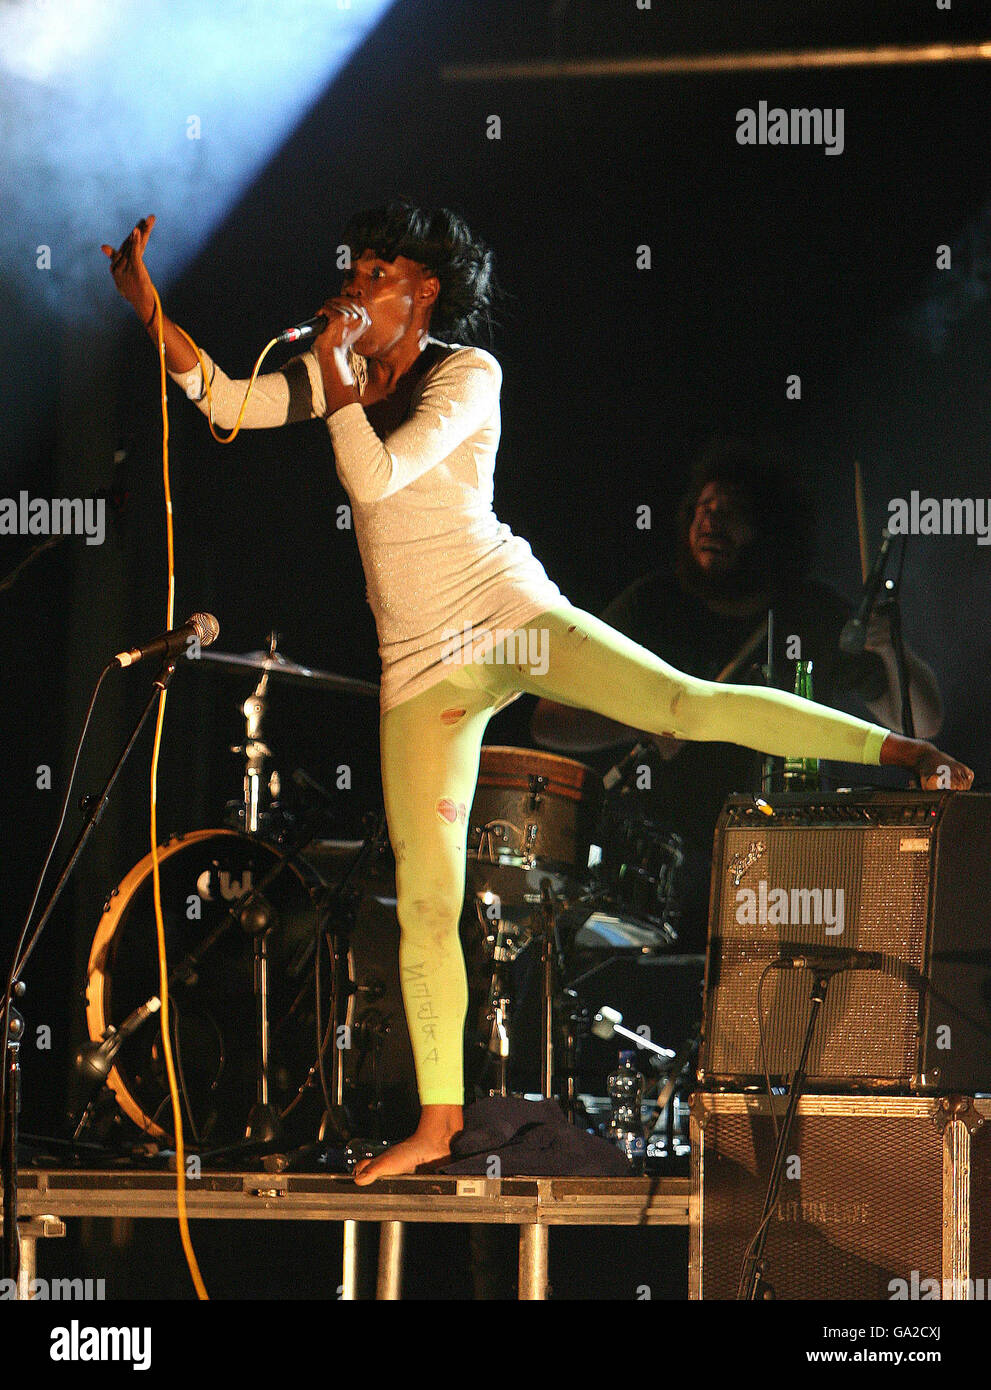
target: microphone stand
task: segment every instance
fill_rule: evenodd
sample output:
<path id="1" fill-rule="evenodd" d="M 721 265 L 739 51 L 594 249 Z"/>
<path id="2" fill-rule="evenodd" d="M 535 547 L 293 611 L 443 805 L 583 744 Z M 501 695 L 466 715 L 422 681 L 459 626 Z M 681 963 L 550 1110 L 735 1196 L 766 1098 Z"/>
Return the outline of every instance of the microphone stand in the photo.
<path id="1" fill-rule="evenodd" d="M 20 1105 L 19 1045 L 24 1032 L 24 1021 L 11 1005 L 9 1017 L 3 1020 L 4 1069 L 6 1103 L 3 1118 L 3 1138 L 0 1147 L 0 1179 L 3 1189 L 3 1250 L 2 1269 L 5 1277 L 17 1280 L 20 1263 L 19 1240 L 17 1226 L 17 1128 Z M 88 815 L 33 934 L 20 959 L 14 962 L 10 999 L 21 998 L 26 990 L 20 976 L 59 900 L 78 860 L 103 814 L 111 792 L 126 761 L 157 700 L 167 688 L 175 671 L 175 657 L 165 664 L 153 684 L 152 692 L 100 794 L 96 799 L 85 798 L 83 803 Z"/>
<path id="2" fill-rule="evenodd" d="M 790 1086 L 788 1106 L 778 1138 L 774 1161 L 757 1232 L 748 1249 L 741 1274 L 742 1298 L 748 1301 L 774 1297 L 773 1287 L 764 1278 L 764 1253 L 770 1229 L 770 1220 L 776 1206 L 791 1134 L 799 1102 L 805 1085 L 809 1055 L 820 1010 L 825 1000 L 829 979 L 836 969 L 817 965 L 812 967 L 814 978 L 811 994 L 812 1007 L 799 1061 Z M 769 1096 L 773 1124 L 773 1096 Z"/>
<path id="3" fill-rule="evenodd" d="M 887 616 L 898 676 L 902 729 L 902 733 L 909 738 L 915 738 L 914 718 L 911 703 L 910 679 L 903 637 L 900 595 L 900 587 L 907 543 L 907 536 L 903 540 L 896 579 L 885 581 L 886 596 L 875 604 L 875 612 Z"/>

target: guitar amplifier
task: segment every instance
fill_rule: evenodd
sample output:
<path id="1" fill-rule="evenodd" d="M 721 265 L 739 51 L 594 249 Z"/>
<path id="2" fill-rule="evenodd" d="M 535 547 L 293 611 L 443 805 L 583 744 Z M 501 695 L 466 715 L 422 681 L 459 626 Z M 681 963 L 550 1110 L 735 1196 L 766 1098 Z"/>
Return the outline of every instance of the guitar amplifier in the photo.
<path id="1" fill-rule="evenodd" d="M 963 1300 L 991 1298 L 991 1226 L 984 1217 L 991 1190 L 991 1100 L 954 1097 L 835 1096 L 808 1095 L 799 1104 L 778 1200 L 770 1219 L 762 1276 L 777 1300 Z M 759 1224 L 776 1145 L 768 1099 L 752 1095 L 697 1093 L 691 1102 L 690 1299 L 737 1299 L 744 1257 Z M 787 1097 L 776 1096 L 774 1105 L 780 1123 Z"/>
<path id="2" fill-rule="evenodd" d="M 725 805 L 716 828 L 699 1084 L 706 1089 L 743 1089 L 788 1081 L 798 1062 L 810 1015 L 811 969 L 794 961 L 826 962 L 829 982 L 809 1053 L 807 1089 L 876 1090 L 946 1094 L 991 1092 L 991 794 L 865 791 L 834 795 L 790 794 L 769 797 L 770 816 L 760 810 L 753 797 L 732 796 Z"/>

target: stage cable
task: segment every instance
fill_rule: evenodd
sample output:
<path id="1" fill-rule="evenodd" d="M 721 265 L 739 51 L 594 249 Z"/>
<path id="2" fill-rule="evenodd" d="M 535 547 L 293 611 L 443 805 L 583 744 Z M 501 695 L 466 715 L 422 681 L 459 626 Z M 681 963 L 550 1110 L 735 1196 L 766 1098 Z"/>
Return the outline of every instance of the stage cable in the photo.
<path id="1" fill-rule="evenodd" d="M 184 1136 L 178 1085 L 173 1057 L 169 1027 L 168 967 L 161 895 L 157 818 L 157 776 L 167 695 L 164 687 L 160 692 L 151 766 L 150 793 L 150 822 L 153 889 L 159 966 L 160 1030 L 174 1123 L 177 1209 L 182 1246 L 198 1299 L 209 1300 L 191 1241 L 186 1202 L 186 1173 Z M 173 514 L 169 466 L 169 429 L 164 331 L 164 313 L 157 290 L 153 288 L 159 362 L 162 415 L 162 460 L 166 526 L 168 582 L 166 630 L 171 631 L 174 625 L 175 569 Z M 213 398 L 201 351 L 193 339 L 178 325 L 174 325 L 196 353 L 209 406 L 208 424 L 212 435 L 219 443 L 232 443 L 240 431 L 248 402 L 263 361 L 278 341 L 275 337 L 263 349 L 254 366 L 234 427 L 226 437 L 217 433 L 213 416 Z"/>
<path id="2" fill-rule="evenodd" d="M 167 691 L 163 686 L 159 699 L 151 766 L 150 789 L 150 824 L 154 902 L 159 966 L 160 1032 L 171 1101 L 174 1125 L 177 1211 L 182 1246 L 198 1299 L 205 1301 L 209 1298 L 192 1245 L 187 1215 L 185 1149 L 181 1108 L 169 1030 L 168 968 L 161 894 L 157 820 L 157 776 L 167 695 Z M 174 624 L 175 568 L 173 515 L 169 465 L 169 431 L 163 312 L 158 292 L 153 289 L 156 315 L 163 428 L 162 462 L 165 506 L 168 580 L 166 630 L 170 631 Z"/>
<path id="3" fill-rule="evenodd" d="M 157 820 L 157 776 L 167 695 L 163 687 L 159 700 L 151 767 L 150 792 L 150 822 L 153 888 L 159 966 L 160 1030 L 173 1116 L 175 1143 L 177 1211 L 182 1245 L 191 1277 L 199 1300 L 209 1300 L 191 1241 L 186 1202 L 186 1173 L 184 1136 L 178 1085 L 169 1029 L 168 967 L 161 893 Z M 169 429 L 163 312 L 159 294 L 153 287 L 159 363 L 162 415 L 162 461 L 166 524 L 168 582 L 166 630 L 171 631 L 174 625 L 175 572 L 173 514 L 169 465 Z M 176 324 L 178 330 L 195 351 L 209 404 L 209 427 L 214 439 L 221 443 L 232 443 L 241 429 L 246 408 L 262 363 L 278 340 L 274 337 L 263 349 L 256 362 L 233 429 L 225 438 L 217 433 L 213 417 L 213 398 L 201 351 L 189 334 Z"/>

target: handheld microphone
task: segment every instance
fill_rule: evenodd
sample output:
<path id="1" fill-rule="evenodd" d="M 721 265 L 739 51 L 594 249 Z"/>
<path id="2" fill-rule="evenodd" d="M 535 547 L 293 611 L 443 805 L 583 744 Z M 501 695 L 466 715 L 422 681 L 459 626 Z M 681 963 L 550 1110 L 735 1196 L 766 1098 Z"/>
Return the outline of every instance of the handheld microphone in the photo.
<path id="1" fill-rule="evenodd" d="M 208 613 L 194 613 L 183 626 L 167 632 L 141 647 L 118 653 L 114 659 L 118 666 L 125 668 L 149 658 L 169 659 L 180 654 L 194 638 L 202 648 L 211 645 L 219 634 L 219 623 L 213 615 Z"/>
<path id="2" fill-rule="evenodd" d="M 840 650 L 849 655 L 858 655 L 863 652 L 866 639 L 866 628 L 879 591 L 882 585 L 883 575 L 892 538 L 886 527 L 882 532 L 882 543 L 875 560 L 874 565 L 865 583 L 861 600 L 856 614 L 847 622 L 842 630 L 839 641 Z"/>
<path id="3" fill-rule="evenodd" d="M 277 344 L 292 343 L 311 337 L 319 335 L 327 326 L 329 319 L 325 314 L 319 314 L 313 318 L 290 328 L 279 334 L 275 340 Z"/>
<path id="4" fill-rule="evenodd" d="M 323 312 L 313 318 L 284 331 L 275 338 L 276 344 L 292 343 L 318 335 L 324 331 L 330 321 L 329 316 Z M 331 306 L 334 312 L 350 318 L 351 311 L 356 311 L 364 318 L 366 328 L 370 322 L 366 309 L 354 303 L 349 309 L 338 306 Z"/>

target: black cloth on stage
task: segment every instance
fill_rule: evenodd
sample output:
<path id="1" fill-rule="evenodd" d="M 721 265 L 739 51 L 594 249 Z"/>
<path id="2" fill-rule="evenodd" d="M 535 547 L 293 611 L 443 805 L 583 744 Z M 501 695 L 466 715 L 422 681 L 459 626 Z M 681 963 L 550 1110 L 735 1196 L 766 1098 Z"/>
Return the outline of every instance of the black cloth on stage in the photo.
<path id="1" fill-rule="evenodd" d="M 526 1176 L 630 1176 L 630 1167 L 624 1155 L 612 1143 L 570 1125 L 556 1100 L 529 1101 L 513 1097 L 483 1098 L 464 1108 L 464 1127 L 451 1141 L 452 1160 L 436 1170 L 447 1175 L 491 1176 L 491 1157 L 499 1157 L 499 1177 Z"/>

